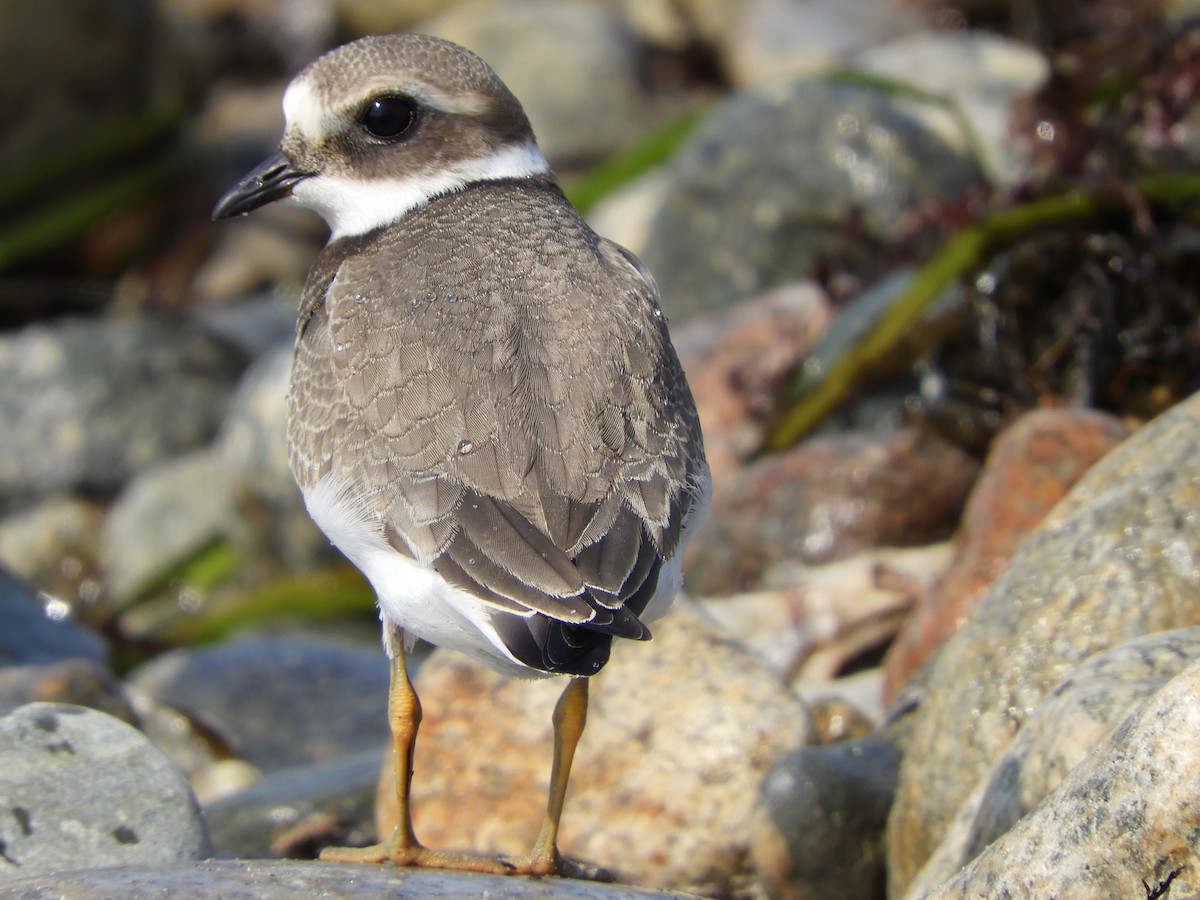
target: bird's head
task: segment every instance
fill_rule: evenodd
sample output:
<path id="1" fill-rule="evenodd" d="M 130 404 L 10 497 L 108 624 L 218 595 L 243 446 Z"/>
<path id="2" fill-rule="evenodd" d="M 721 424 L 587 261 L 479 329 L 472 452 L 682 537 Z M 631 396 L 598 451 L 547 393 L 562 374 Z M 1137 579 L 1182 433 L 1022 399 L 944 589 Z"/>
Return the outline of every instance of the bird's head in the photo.
<path id="1" fill-rule="evenodd" d="M 457 190 L 472 182 L 512 178 L 549 177 L 549 166 L 537 146 L 530 124 L 519 102 L 488 65 L 472 53 L 450 42 L 422 35 L 406 34 L 363 38 L 328 52 L 300 72 L 290 83 L 283 96 L 285 128 L 279 151 L 260 164 L 219 200 L 213 218 L 236 216 L 288 195 L 322 215 L 332 230 L 331 239 L 361 234 L 392 223 L 434 197 Z"/>

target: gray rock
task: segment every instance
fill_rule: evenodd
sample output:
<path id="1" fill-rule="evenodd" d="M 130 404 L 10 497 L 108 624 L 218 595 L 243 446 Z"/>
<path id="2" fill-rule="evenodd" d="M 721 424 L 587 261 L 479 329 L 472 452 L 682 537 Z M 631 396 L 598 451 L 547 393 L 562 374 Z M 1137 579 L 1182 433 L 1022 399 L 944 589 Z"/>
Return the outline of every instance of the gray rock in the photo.
<path id="1" fill-rule="evenodd" d="M 225 533 L 233 516 L 227 477 L 220 460 L 208 447 L 148 467 L 133 478 L 117 498 L 104 525 L 102 555 L 110 597 L 120 606 L 134 599 Z"/>
<path id="2" fill-rule="evenodd" d="M 572 0 L 475 0 L 457 4 L 449 12 L 421 24 L 420 31 L 452 40 L 476 52 L 493 67 L 525 107 L 543 152 L 556 165 L 594 160 L 632 141 L 652 120 L 639 75 L 639 47 L 618 13 L 606 5 Z"/>
<path id="3" fill-rule="evenodd" d="M 1194 663 L 1134 711 L 1083 763 L 1074 768 L 1059 788 L 951 880 L 924 896 L 933 900 L 986 897 L 1052 897 L 1058 900 L 1091 900 L 1098 897 L 1195 897 L 1200 888 L 1200 788 L 1196 775 L 1200 767 L 1197 741 L 1191 739 L 1200 729 L 1200 663 Z"/>
<path id="4" fill-rule="evenodd" d="M 106 655 L 105 645 L 99 637 L 74 622 L 63 608 L 53 607 L 48 609 L 28 586 L 0 566 L 0 635 L 0 666 L 51 663 L 80 657 L 103 662 Z"/>
<path id="5" fill-rule="evenodd" d="M 75 658 L 38 665 L 0 666 L 0 716 L 32 702 L 54 702 L 86 707 L 106 713 L 130 724 L 138 724 L 138 719 L 118 679 L 105 665 L 93 659 Z"/>
<path id="6" fill-rule="evenodd" d="M 683 147 L 672 164 L 662 206 L 652 223 L 642 258 L 658 280 L 664 311 L 677 319 L 721 307 L 809 273 L 814 263 L 827 254 L 854 261 L 865 282 L 880 272 L 873 239 L 882 240 L 905 212 L 931 198 L 950 199 L 981 175 L 977 165 L 969 159 L 964 135 L 946 139 L 943 126 L 955 127 L 939 106 L 847 81 L 808 79 L 786 82 L 736 94 L 724 101 Z M 846 220 L 852 213 L 861 215 L 863 223 L 847 231 Z"/>
<path id="7" fill-rule="evenodd" d="M 1138 706 L 1200 656 L 1200 627 L 1153 633 L 1098 653 L 1083 663 L 1041 703 L 959 813 L 950 832 L 910 887 L 908 894 L 917 898 L 937 886 L 981 853 L 1054 790 L 1091 751 Z"/>
<path id="8" fill-rule="evenodd" d="M 860 68 L 952 100 L 973 131 L 984 166 L 991 178 L 1004 184 L 1014 184 L 1026 174 L 1028 145 L 1014 139 L 1010 127 L 1014 102 L 1037 91 L 1050 75 L 1050 65 L 1046 57 L 1030 44 L 983 31 L 924 31 L 866 50 L 851 62 Z"/>
<path id="9" fill-rule="evenodd" d="M 924 26 L 921 15 L 914 9 L 902 4 L 881 3 L 871 0 L 753 0 L 741 4 L 744 11 L 736 27 L 726 28 L 714 36 L 725 59 L 731 80 L 742 87 L 826 69 L 843 61 L 848 54 L 867 48 L 867 55 L 881 42 Z"/>
<path id="10" fill-rule="evenodd" d="M 778 759 L 764 778 L 752 828 L 752 850 L 758 870 L 773 897 L 866 900 L 884 897 L 884 830 L 894 791 L 899 760 L 898 751 L 882 737 L 869 737 L 826 746 L 796 748 Z"/>
<path id="11" fill-rule="evenodd" d="M 925 698 L 913 715 L 912 732 L 889 825 L 889 892 L 898 897 L 945 836 L 957 811 L 1038 704 L 1086 657 L 1144 633 L 1200 625 L 1200 534 L 1194 526 L 1194 510 L 1200 507 L 1199 395 L 1195 395 L 1146 425 L 1096 464 L 1022 544 L 1009 565 L 991 585 L 963 630 L 948 641 L 930 669 Z"/>
<path id="12" fill-rule="evenodd" d="M 201 859 L 210 853 L 202 818 L 184 778 L 136 729 L 102 713 L 70 705 L 37 703 L 22 707 L 0 721 L 0 883 L 78 867 L 82 861 L 91 867 L 157 865 Z"/>
<path id="13" fill-rule="evenodd" d="M 197 721 L 222 740 L 234 754 L 267 772 L 293 765 L 331 758 L 345 753 L 382 747 L 389 733 L 386 716 L 388 665 L 382 649 L 313 636 L 244 636 L 210 647 L 172 651 L 135 670 L 128 678 L 131 687 Z"/>
<path id="14" fill-rule="evenodd" d="M 305 765 L 290 767 L 265 775 L 247 788 L 203 806 L 215 855 L 242 858 L 312 855 L 323 846 L 365 845 L 375 838 L 373 821 L 376 789 L 385 754 L 382 744 L 373 749 Z"/>
<path id="15" fill-rule="evenodd" d="M 99 503 L 68 494 L 59 494 L 33 506 L 0 519 L 0 563 L 28 582 L 48 589 L 61 580 L 77 585 L 79 576 L 86 570 L 95 566 L 99 557 L 99 538 L 105 513 Z"/>
<path id="16" fill-rule="evenodd" d="M 107 492 L 119 488 L 135 471 L 211 440 L 225 411 L 229 393 L 245 362 L 240 355 L 183 318 L 148 317 L 136 319 L 61 320 L 0 337 L 0 421 L 7 423 L 0 441 L 0 508 L 26 503 L 53 492 L 77 488 Z"/>
<path id="17" fill-rule="evenodd" d="M 320 897 L 329 900 L 349 900 L 387 897 L 432 900 L 474 900 L 483 896 L 515 900 L 684 900 L 685 895 L 618 885 L 553 878 L 519 878 L 428 869 L 396 869 L 363 865 L 280 861 L 211 861 L 176 867 L 148 867 L 77 871 L 23 880 L 0 887 L 1 900 L 48 900 L 69 897 L 73 900 L 111 900 L 114 896 L 134 900 L 205 900 L 216 896 L 230 900 L 293 900 L 298 897 Z"/>

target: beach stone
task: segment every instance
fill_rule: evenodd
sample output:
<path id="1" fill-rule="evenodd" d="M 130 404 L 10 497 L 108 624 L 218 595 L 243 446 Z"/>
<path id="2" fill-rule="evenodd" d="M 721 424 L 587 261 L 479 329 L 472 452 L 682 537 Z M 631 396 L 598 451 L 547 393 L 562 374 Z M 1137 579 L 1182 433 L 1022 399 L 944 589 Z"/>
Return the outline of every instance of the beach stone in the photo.
<path id="1" fill-rule="evenodd" d="M 1005 185 L 1013 185 L 1028 174 L 1029 141 L 1015 140 L 1011 124 L 1016 103 L 1037 92 L 1050 76 L 1050 61 L 1032 44 L 981 30 L 922 29 L 858 51 L 847 64 L 948 99 L 969 124 L 990 180 Z"/>
<path id="2" fill-rule="evenodd" d="M 128 678 L 129 687 L 185 714 L 221 740 L 236 757 L 247 761 L 266 772 L 380 746 L 389 733 L 386 715 L 389 663 L 380 647 L 306 635 L 247 635 L 208 647 L 174 650 L 136 669 Z"/>
<path id="3" fill-rule="evenodd" d="M 687 552 L 688 590 L 701 595 L 727 595 L 757 588 L 769 567 L 789 559 L 811 564 L 825 563 L 880 546 L 915 546 L 942 540 L 952 534 L 978 470 L 979 462 L 958 447 L 916 428 L 881 433 L 858 431 L 811 438 L 791 450 L 763 458 L 745 467 L 716 493 L 710 513 Z M 911 502 L 919 493 L 921 503 Z"/>
<path id="4" fill-rule="evenodd" d="M 650 109 L 639 74 L 640 60 L 638 42 L 617 11 L 608 5 L 572 0 L 468 0 L 456 4 L 444 13 L 421 24 L 420 31 L 453 41 L 475 52 L 492 66 L 525 108 L 543 153 L 556 165 L 593 161 L 633 141 L 651 122 Z M 528 40 L 529 34 L 537 34 L 537 40 Z"/>
<path id="5" fill-rule="evenodd" d="M 301 573 L 341 558 L 308 515 L 302 495 L 291 472 L 286 439 L 287 402 L 294 340 L 290 337 L 261 354 L 243 376 L 234 393 L 214 451 L 227 480 L 232 516 L 227 530 L 250 564 L 262 570 Z M 294 330 L 295 307 L 288 313 Z"/>
<path id="6" fill-rule="evenodd" d="M 102 504 L 75 495 L 63 493 L 50 496 L 45 500 L 0 519 L 0 564 L 28 583 L 54 593 L 62 589 L 76 588 L 88 569 L 95 570 L 98 566 L 100 539 L 105 512 Z"/>
<path id="7" fill-rule="evenodd" d="M 102 554 L 108 588 L 113 602 L 122 606 L 137 598 L 182 564 L 222 537 L 233 515 L 226 473 L 212 449 L 207 447 L 148 467 L 133 478 L 115 501 L 104 524 Z"/>
<path id="8" fill-rule="evenodd" d="M 1193 663 L 1142 704 L 1068 775 L 1060 787 L 995 843 L 941 887 L 922 895 L 929 900 L 951 900 L 982 897 L 1052 897 L 1058 900 L 1089 900 L 1099 897 L 1149 897 L 1194 898 L 1200 890 L 1200 795 L 1196 774 L 1200 767 L 1197 742 L 1186 738 L 1200 730 L 1200 663 Z"/>
<path id="9" fill-rule="evenodd" d="M 681 597 L 669 617 L 654 624 L 652 642 L 617 646 L 605 670 L 592 681 L 588 724 L 576 756 L 558 845 L 564 854 L 612 870 L 622 882 L 724 897 L 747 889 L 755 878 L 749 870 L 749 823 L 760 779 L 777 756 L 810 740 L 807 711 L 802 702 L 743 649 L 730 641 L 689 602 Z M 529 852 L 544 815 L 552 741 L 551 712 L 563 686 L 562 679 L 508 680 L 455 653 L 436 650 L 422 667 L 415 681 L 424 709 L 413 783 L 415 831 L 427 845 L 511 854 Z M 380 784 L 378 833 L 389 834 L 396 817 L 390 760 Z"/>
<path id="10" fill-rule="evenodd" d="M 757 870 L 768 888 L 769 896 L 797 900 L 820 897 L 824 900 L 871 900 L 884 897 L 884 830 L 895 787 L 900 754 L 885 738 L 875 736 L 824 746 L 800 747 L 778 758 L 763 780 L 752 827 L 752 850 Z"/>
<path id="11" fill-rule="evenodd" d="M 30 703 L 43 702 L 69 704 L 98 710 L 133 725 L 138 724 L 138 717 L 127 697 L 119 680 L 103 663 L 91 658 L 80 657 L 57 662 L 34 665 L 0 666 L 0 715 Z"/>
<path id="12" fill-rule="evenodd" d="M 373 832 L 375 796 L 383 753 L 380 747 L 343 755 L 326 760 L 280 769 L 265 775 L 241 790 L 203 805 L 215 855 L 239 858 L 265 858 L 285 856 L 315 857 L 321 846 L 365 843 L 365 835 Z"/>
<path id="13" fill-rule="evenodd" d="M 184 778 L 158 750 L 134 728 L 100 712 L 63 704 L 35 703 L 21 707 L 0 720 L 0 870 L 0 884 L 81 866 L 162 865 L 208 857 L 209 846 L 202 818 Z"/>
<path id="14" fill-rule="evenodd" d="M 889 895 L 899 896 L 944 837 L 963 802 L 1037 706 L 1082 660 L 1103 649 L 1150 632 L 1200 625 L 1200 529 L 1195 528 L 1200 502 L 1200 395 L 1194 395 L 1141 428 L 1090 470 L 1022 544 L 1011 562 L 989 588 L 966 627 L 947 643 L 932 664 L 923 702 L 913 711 L 912 731 L 889 824 Z"/>
<path id="15" fill-rule="evenodd" d="M 0 633 L 0 666 L 43 664 L 78 658 L 103 662 L 108 650 L 101 638 L 74 621 L 65 607 L 47 606 L 29 586 L 0 566 L 0 621 L 4 621 Z"/>
<path id="16" fill-rule="evenodd" d="M 869 0 L 809 0 L 801 4 L 790 0 L 751 0 L 742 4 L 743 13 L 735 25 L 716 36 L 732 82 L 737 86 L 744 87 L 817 71 L 841 64 L 857 50 L 869 58 L 872 51 L 890 38 L 913 31 L 923 25 L 923 18 L 912 8 L 903 4 L 882 4 Z"/>
<path id="17" fill-rule="evenodd" d="M 211 860 L 173 867 L 153 865 L 56 873 L 0 886 L 0 900 L 48 900 L 69 897 L 73 900 L 110 900 L 115 897 L 137 900 L 203 900 L 214 897 L 242 900 L 293 900 L 298 897 L 318 897 L 330 900 L 377 900 L 382 897 L 410 897 L 425 900 L 474 900 L 484 897 L 524 900 L 686 900 L 685 895 L 626 886 L 555 878 L 525 878 L 416 868 L 400 869 L 362 865 L 287 861 Z"/>
<path id="18" fill-rule="evenodd" d="M 149 316 L 140 318 L 61 319 L 0 336 L 0 421 L 7 423 L 6 440 L 0 442 L 0 509 L 28 503 L 52 493 L 73 489 L 112 493 L 143 468 L 209 442 L 223 418 L 232 386 L 246 362 L 242 356 L 183 317 Z"/>
<path id="19" fill-rule="evenodd" d="M 1136 708 L 1200 657 L 1200 627 L 1153 633 L 1124 643 L 1088 658 L 1042 702 L 958 814 L 949 833 L 909 888 L 909 895 L 917 898 L 941 884 L 981 853 L 1062 784 L 1074 768 L 1085 761 L 1094 748 Z"/>
<path id="20" fill-rule="evenodd" d="M 881 272 L 877 246 L 908 211 L 933 198 L 947 203 L 980 177 L 979 169 L 969 157 L 967 143 L 948 141 L 956 126 L 942 107 L 860 84 L 834 79 L 810 78 L 782 82 L 737 93 L 723 100 L 679 150 L 670 164 L 661 208 L 652 221 L 642 259 L 658 280 L 663 310 L 675 321 L 731 305 L 777 285 L 807 277 L 821 258 L 842 259 L 868 283 Z M 862 218 L 847 229 L 851 214 Z"/>
<path id="21" fill-rule="evenodd" d="M 1098 411 L 1078 409 L 1040 409 L 1023 414 L 996 437 L 966 504 L 955 539 L 955 560 L 931 591 L 923 595 L 887 654 L 885 692 L 889 702 L 934 648 L 959 629 L 970 616 L 984 588 L 1003 570 L 1024 538 L 1092 465 L 1128 436 L 1131 430 L 1117 417 Z"/>

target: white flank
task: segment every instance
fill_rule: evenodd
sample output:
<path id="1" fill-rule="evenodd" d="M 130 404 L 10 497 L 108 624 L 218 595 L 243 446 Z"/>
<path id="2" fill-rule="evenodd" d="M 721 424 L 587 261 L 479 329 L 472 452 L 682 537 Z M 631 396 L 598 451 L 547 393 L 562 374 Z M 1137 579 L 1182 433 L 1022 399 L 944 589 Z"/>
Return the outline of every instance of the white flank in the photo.
<path id="1" fill-rule="evenodd" d="M 406 177 L 365 181 L 337 176 L 321 175 L 306 179 L 296 184 L 292 194 L 300 204 L 319 213 L 331 227 L 331 240 L 359 235 L 396 222 L 407 213 L 442 195 L 460 190 L 470 183 L 543 175 L 550 171 L 549 164 L 535 144 L 505 146 L 488 156 L 464 161 L 443 170 Z"/>
<path id="2" fill-rule="evenodd" d="M 365 500 L 347 484 L 327 475 L 313 488 L 303 493 L 309 514 L 326 536 L 370 581 L 378 597 L 381 618 L 405 631 L 411 637 L 419 637 L 441 647 L 457 650 L 503 674 L 528 678 L 546 675 L 523 665 L 506 649 L 491 623 L 493 616 L 514 615 L 501 612 L 447 582 L 432 567 L 400 553 L 386 542 L 380 522 L 367 512 Z"/>

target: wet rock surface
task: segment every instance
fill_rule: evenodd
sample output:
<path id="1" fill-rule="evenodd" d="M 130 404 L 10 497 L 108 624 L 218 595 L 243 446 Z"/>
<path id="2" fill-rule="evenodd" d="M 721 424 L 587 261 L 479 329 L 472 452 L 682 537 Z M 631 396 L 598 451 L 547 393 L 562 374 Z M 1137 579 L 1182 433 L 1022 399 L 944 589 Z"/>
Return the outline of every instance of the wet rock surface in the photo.
<path id="1" fill-rule="evenodd" d="M 773 896 L 802 898 L 831 897 L 883 898 L 884 894 L 884 830 L 894 791 L 900 754 L 884 738 L 872 737 L 824 746 L 798 748 L 778 758 L 764 779 L 753 825 L 753 853 L 756 867 Z"/>

